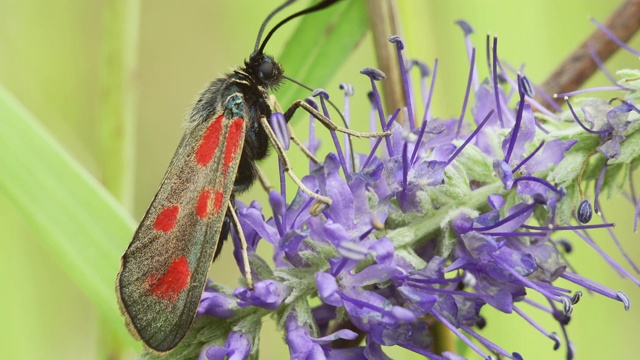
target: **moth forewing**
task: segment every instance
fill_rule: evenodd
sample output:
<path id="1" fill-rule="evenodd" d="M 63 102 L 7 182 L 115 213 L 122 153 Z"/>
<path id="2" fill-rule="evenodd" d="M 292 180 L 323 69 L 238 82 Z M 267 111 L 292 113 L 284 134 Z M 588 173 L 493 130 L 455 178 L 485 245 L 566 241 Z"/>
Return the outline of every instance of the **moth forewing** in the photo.
<path id="1" fill-rule="evenodd" d="M 206 121 L 194 124 L 186 132 L 158 191 L 135 234 L 131 243 L 122 258 L 121 270 L 117 280 L 117 290 L 120 306 L 130 330 L 135 337 L 143 340 L 146 347 L 152 351 L 162 353 L 173 349 L 184 336 L 193 321 L 206 280 L 207 272 L 215 251 L 231 194 L 244 142 L 246 128 L 244 119 L 228 111 Z M 236 99 L 242 101 L 241 95 L 236 95 Z"/>

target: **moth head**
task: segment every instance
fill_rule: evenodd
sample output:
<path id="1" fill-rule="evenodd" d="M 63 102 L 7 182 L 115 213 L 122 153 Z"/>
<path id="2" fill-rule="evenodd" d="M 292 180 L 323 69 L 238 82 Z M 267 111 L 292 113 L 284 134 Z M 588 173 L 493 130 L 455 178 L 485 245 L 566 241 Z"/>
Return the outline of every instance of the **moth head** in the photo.
<path id="1" fill-rule="evenodd" d="M 283 81 L 283 70 L 280 64 L 275 61 L 270 55 L 260 54 L 253 54 L 245 63 L 246 69 L 250 75 L 258 84 L 266 87 L 272 89 L 276 88 Z"/>

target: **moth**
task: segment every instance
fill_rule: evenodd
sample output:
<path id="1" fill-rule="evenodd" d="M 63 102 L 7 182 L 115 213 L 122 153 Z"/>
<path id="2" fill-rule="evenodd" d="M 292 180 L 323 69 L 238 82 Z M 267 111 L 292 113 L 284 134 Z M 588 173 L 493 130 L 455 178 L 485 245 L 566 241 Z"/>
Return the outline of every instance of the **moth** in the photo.
<path id="1" fill-rule="evenodd" d="M 253 52 L 240 68 L 225 76 L 215 80 L 202 92 L 187 120 L 186 129 L 160 186 L 121 260 L 121 267 L 115 284 L 119 305 L 130 333 L 150 351 L 163 354 L 176 347 L 184 337 L 193 322 L 205 284 L 210 264 L 220 252 L 222 241 L 228 236 L 232 223 L 243 243 L 244 239 L 233 206 L 235 195 L 249 188 L 260 175 L 256 163 L 266 157 L 271 142 L 290 176 L 302 190 L 317 201 L 316 212 L 331 204 L 331 200 L 308 189 L 292 173 L 284 152 L 267 120 L 272 114 L 270 94 L 285 78 L 282 67 L 270 56 L 263 52 L 268 40 L 279 27 L 296 17 L 329 7 L 339 0 L 323 0 L 308 8 L 290 15 L 274 26 L 261 44 L 261 37 L 268 22 L 275 14 L 296 0 L 289 0 L 274 10 L 262 24 Z M 329 128 L 358 136 L 367 136 L 348 129 L 340 128 L 304 101 L 296 101 L 284 114 L 287 122 L 298 107 L 311 113 Z M 244 248 L 244 270 L 248 286 L 253 287 L 245 243 Z M 388 135 L 375 133 L 378 137 Z"/>

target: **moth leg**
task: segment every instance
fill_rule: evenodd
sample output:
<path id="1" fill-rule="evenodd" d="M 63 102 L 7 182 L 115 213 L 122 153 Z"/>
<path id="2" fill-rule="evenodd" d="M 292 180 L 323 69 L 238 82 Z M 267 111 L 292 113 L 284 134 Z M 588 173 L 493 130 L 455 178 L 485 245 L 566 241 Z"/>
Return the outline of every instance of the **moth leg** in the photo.
<path id="1" fill-rule="evenodd" d="M 289 123 L 289 118 L 286 118 L 288 130 L 289 132 L 290 138 L 307 157 L 312 161 L 317 164 L 321 163 L 320 162 L 302 142 L 296 137 L 292 128 Z M 282 113 L 282 109 L 275 96 L 272 93 L 270 96 L 270 104 L 271 108 L 278 112 Z"/>
<path id="2" fill-rule="evenodd" d="M 268 193 L 273 189 L 273 187 L 260 167 L 256 166 L 258 179 L 263 189 Z"/>
<path id="3" fill-rule="evenodd" d="M 315 216 L 319 215 L 323 209 L 332 204 L 332 200 L 329 198 L 315 193 L 305 186 L 292 170 L 289 160 L 286 155 L 282 146 L 278 141 L 265 116 L 261 116 L 260 119 L 261 124 L 274 147 L 279 158 L 283 164 L 284 170 L 299 188 L 302 191 L 310 197 L 316 200 L 316 204 L 311 207 L 311 214 Z"/>
<path id="4" fill-rule="evenodd" d="M 231 220 L 232 220 L 240 241 L 241 250 L 243 259 L 243 266 L 247 283 L 249 289 L 253 290 L 253 283 L 250 264 L 247 250 L 248 246 L 238 218 L 233 204 L 229 200 L 228 205 L 228 212 L 231 216 Z"/>
<path id="5" fill-rule="evenodd" d="M 275 110 L 275 112 L 279 112 L 282 113 L 282 109 L 275 95 L 271 94 L 269 96 L 270 105 L 273 110 Z"/>
<path id="6" fill-rule="evenodd" d="M 297 100 L 290 106 L 284 114 L 285 118 L 288 122 L 298 108 L 302 108 L 321 122 L 327 129 L 344 133 L 353 136 L 361 138 L 376 138 L 389 136 L 391 133 L 390 131 L 378 132 L 360 132 L 339 126 L 332 121 L 303 100 Z"/>
<path id="7" fill-rule="evenodd" d="M 312 161 L 317 164 L 321 163 L 320 162 L 311 152 L 295 135 L 293 131 L 293 129 L 287 121 L 288 132 L 289 131 L 290 138 L 307 157 L 308 158 Z"/>

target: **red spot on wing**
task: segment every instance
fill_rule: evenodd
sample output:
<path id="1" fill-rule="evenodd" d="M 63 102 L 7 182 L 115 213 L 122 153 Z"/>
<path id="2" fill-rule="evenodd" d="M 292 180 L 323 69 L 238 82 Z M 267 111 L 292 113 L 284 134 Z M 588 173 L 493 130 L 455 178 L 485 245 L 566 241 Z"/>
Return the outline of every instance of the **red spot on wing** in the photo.
<path id="1" fill-rule="evenodd" d="M 210 189 L 204 189 L 200 194 L 197 201 L 196 208 L 196 213 L 199 218 L 204 219 L 208 216 L 209 210 L 209 203 L 211 198 L 212 192 Z"/>
<path id="2" fill-rule="evenodd" d="M 157 215 L 153 225 L 154 229 L 159 231 L 168 232 L 173 229 L 175 225 L 179 211 L 179 205 L 174 205 L 163 210 Z"/>
<path id="3" fill-rule="evenodd" d="M 244 120 L 241 118 L 236 118 L 232 120 L 229 128 L 226 141 L 226 146 L 224 151 L 223 166 L 223 172 L 226 173 L 230 165 L 234 159 L 238 155 L 238 161 L 239 159 L 239 151 L 241 151 L 240 143 L 244 125 Z"/>
<path id="4" fill-rule="evenodd" d="M 160 300 L 168 300 L 172 302 L 176 301 L 179 294 L 188 286 L 191 274 L 188 262 L 186 256 L 181 256 L 173 261 L 164 274 L 159 278 L 157 274 L 153 274 L 148 277 L 146 283 L 148 284 L 150 292 Z"/>
<path id="5" fill-rule="evenodd" d="M 220 115 L 207 127 L 196 150 L 195 157 L 196 161 L 200 166 L 205 167 L 212 159 L 219 145 L 222 131 L 223 120 L 224 116 Z"/>
<path id="6" fill-rule="evenodd" d="M 220 212 L 222 208 L 223 204 L 223 193 L 220 191 L 216 191 L 214 199 L 213 207 L 212 212 L 216 213 L 216 214 Z"/>

